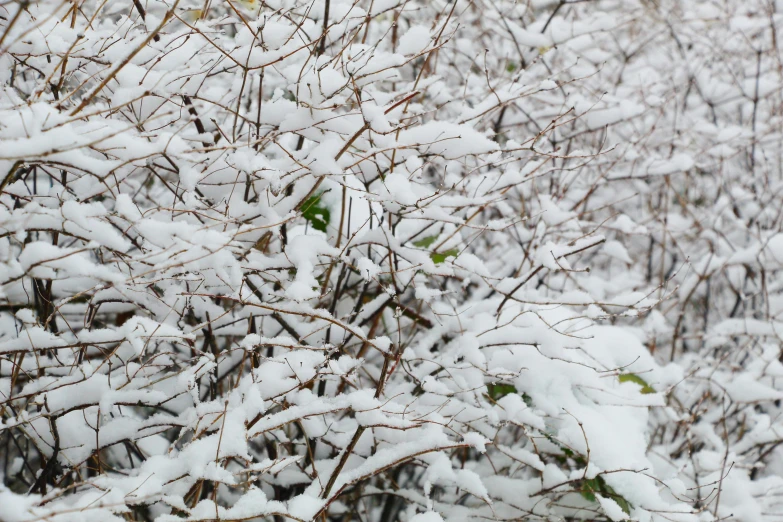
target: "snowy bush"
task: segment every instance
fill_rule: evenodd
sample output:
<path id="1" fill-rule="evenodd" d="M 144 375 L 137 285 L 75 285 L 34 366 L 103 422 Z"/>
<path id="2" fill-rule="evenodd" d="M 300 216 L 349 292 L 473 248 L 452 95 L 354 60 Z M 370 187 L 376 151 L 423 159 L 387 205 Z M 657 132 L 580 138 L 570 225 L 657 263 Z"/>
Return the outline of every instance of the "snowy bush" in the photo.
<path id="1" fill-rule="evenodd" d="M 783 26 L 782 0 L 5 0 L 0 12 L 0 521 L 224 520 L 415 522 L 494 520 L 783 521 L 783 409 L 783 319 L 783 62 L 776 29 Z"/>

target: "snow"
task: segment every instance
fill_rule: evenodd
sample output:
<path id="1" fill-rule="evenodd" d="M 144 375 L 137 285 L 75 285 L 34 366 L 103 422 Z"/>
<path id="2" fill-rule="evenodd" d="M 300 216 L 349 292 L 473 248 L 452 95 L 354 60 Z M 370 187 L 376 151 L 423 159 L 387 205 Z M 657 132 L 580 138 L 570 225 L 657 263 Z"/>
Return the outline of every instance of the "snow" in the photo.
<path id="1" fill-rule="evenodd" d="M 607 255 L 628 264 L 632 264 L 632 261 L 626 249 L 620 242 L 612 240 L 605 243 L 602 248 L 603 252 Z"/>
<path id="2" fill-rule="evenodd" d="M 16 494 L 11 491 L 4 485 L 0 485 L 0 503 L 3 507 L 3 518 L 9 522 L 22 522 L 35 519 L 35 506 L 38 504 L 39 496 L 33 495 L 25 496 Z"/>
<path id="3" fill-rule="evenodd" d="M 686 154 L 679 154 L 669 159 L 653 161 L 648 168 L 648 173 L 652 175 L 666 175 L 686 171 L 692 168 L 695 163 L 692 157 Z"/>
<path id="4" fill-rule="evenodd" d="M 427 48 L 430 42 L 430 32 L 427 27 L 420 25 L 414 25 L 407 30 L 401 37 L 396 51 L 404 55 L 417 54 Z"/>
<path id="5" fill-rule="evenodd" d="M 435 512 L 427 512 L 425 513 L 420 513 L 415 515 L 408 520 L 411 522 L 443 522 L 443 518 L 439 514 Z"/>
<path id="6" fill-rule="evenodd" d="M 783 19 L 763 0 L 667 3 L 527 1 L 277 0 L 171 4 L 160 0 L 79 4 L 42 0 L 20 7 L 10 2 L 0 20 L 0 448 L 0 520 L 20 521 L 348 519 L 435 522 L 458 520 L 775 521 L 781 518 L 783 404 L 783 232 L 783 122 L 778 102 L 783 73 L 774 50 Z M 318 197 L 317 216 L 305 205 Z"/>
<path id="7" fill-rule="evenodd" d="M 628 520 L 628 516 L 614 500 L 610 498 L 606 498 L 597 494 L 595 496 L 604 512 L 608 516 L 610 520 L 617 522 L 625 520 Z"/>

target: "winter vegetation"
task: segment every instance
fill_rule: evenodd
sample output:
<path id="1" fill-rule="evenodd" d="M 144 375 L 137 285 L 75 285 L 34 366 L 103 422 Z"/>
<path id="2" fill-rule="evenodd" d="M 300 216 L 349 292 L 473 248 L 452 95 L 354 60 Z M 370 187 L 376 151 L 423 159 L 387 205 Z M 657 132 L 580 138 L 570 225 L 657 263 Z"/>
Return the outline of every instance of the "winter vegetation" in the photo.
<path id="1" fill-rule="evenodd" d="M 783 33 L 783 0 L 0 0 L 0 522 L 240 521 L 407 522 L 497 521 L 783 522 Z"/>

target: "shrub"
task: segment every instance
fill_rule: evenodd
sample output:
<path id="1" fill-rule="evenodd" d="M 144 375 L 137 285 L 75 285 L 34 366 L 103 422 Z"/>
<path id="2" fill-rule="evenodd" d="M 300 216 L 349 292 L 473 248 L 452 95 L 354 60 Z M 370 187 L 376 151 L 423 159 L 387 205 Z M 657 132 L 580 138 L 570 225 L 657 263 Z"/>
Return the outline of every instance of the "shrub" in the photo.
<path id="1" fill-rule="evenodd" d="M 717 520 L 731 516 L 754 521 L 780 516 L 773 495 L 782 485 L 779 468 L 758 474 L 778 453 L 778 322 L 779 218 L 780 70 L 772 47 L 780 17 L 763 2 L 664 2 L 460 0 L 246 0 L 14 1 L 0 5 L 0 298 L 1 520 L 347 520 L 428 522 L 442 520 Z"/>

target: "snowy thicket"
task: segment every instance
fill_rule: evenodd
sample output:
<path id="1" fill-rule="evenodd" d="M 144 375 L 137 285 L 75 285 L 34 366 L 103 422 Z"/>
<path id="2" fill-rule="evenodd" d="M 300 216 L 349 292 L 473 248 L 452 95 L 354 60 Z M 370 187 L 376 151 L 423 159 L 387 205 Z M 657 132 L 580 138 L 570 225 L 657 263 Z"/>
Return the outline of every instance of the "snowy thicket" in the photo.
<path id="1" fill-rule="evenodd" d="M 0 516 L 3 522 L 238 520 L 408 522 L 512 520 L 783 521 L 783 364 L 783 62 L 778 31 L 783 28 L 782 0 L 6 0 L 0 6 Z"/>

